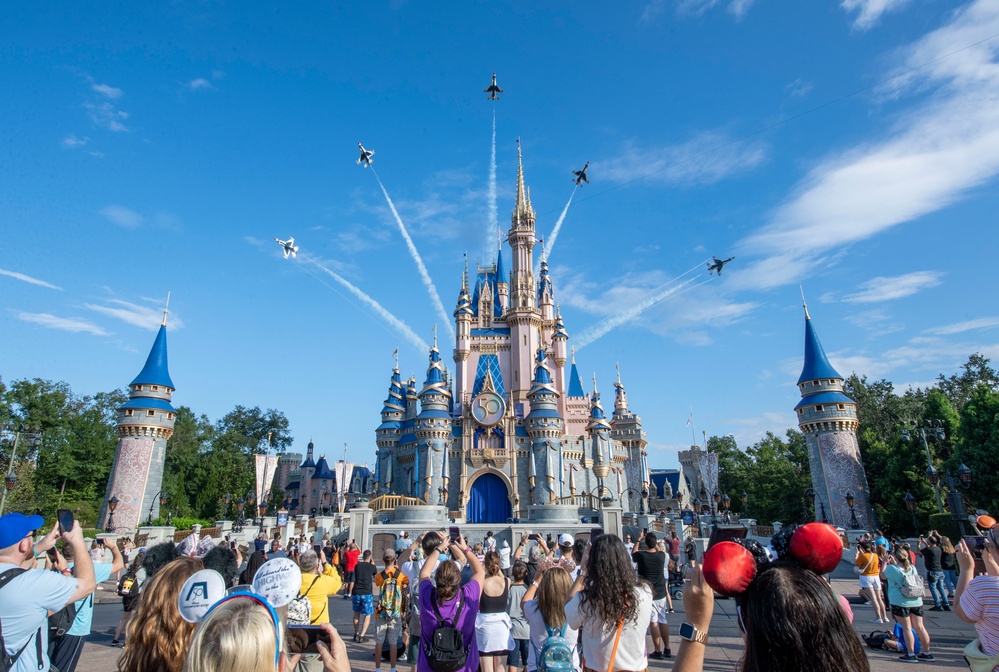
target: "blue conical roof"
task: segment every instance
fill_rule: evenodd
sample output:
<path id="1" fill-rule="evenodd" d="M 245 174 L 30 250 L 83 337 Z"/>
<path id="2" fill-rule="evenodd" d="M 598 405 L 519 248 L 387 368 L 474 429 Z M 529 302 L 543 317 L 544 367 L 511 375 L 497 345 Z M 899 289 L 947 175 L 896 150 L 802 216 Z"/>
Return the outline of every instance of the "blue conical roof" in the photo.
<path id="1" fill-rule="evenodd" d="M 581 397 L 585 396 L 585 393 L 577 367 L 573 360 L 571 367 L 568 396 L 573 397 Z"/>
<path id="2" fill-rule="evenodd" d="M 130 385 L 148 384 L 164 386 L 172 389 L 176 389 L 169 375 L 168 368 L 166 333 L 166 327 L 164 323 L 160 328 L 143 368 Z"/>
<path id="3" fill-rule="evenodd" d="M 496 279 L 497 283 L 501 282 L 506 283 L 510 282 L 503 261 L 502 248 L 500 247 L 497 252 L 496 269 Z"/>
<path id="4" fill-rule="evenodd" d="M 812 380 L 825 379 L 844 379 L 830 363 L 812 325 L 811 319 L 806 314 L 805 330 L 804 365 L 797 384 Z"/>

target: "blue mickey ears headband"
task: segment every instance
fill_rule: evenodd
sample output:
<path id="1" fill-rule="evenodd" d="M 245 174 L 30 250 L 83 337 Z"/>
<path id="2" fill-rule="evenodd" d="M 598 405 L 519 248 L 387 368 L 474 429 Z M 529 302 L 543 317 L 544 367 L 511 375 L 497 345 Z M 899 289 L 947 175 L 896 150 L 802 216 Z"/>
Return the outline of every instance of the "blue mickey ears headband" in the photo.
<path id="1" fill-rule="evenodd" d="M 280 619 L 276 611 L 265 598 L 249 590 L 238 590 L 216 602 L 206 613 L 206 617 L 222 605 L 228 602 L 238 599 L 249 599 L 264 607 L 270 616 L 274 627 L 275 637 L 275 655 L 274 664 L 277 666 L 282 648 L 282 631 Z"/>

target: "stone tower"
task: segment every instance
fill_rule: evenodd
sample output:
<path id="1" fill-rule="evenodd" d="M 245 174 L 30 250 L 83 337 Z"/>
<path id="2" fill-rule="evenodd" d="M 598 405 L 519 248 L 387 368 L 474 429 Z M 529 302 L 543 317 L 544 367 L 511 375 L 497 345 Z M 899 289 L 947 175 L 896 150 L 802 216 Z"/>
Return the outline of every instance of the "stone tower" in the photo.
<path id="1" fill-rule="evenodd" d="M 831 365 L 817 336 L 805 305 L 805 330 L 804 363 L 798 383 L 802 398 L 795 408 L 800 429 L 804 435 L 807 443 L 813 487 L 816 492 L 815 509 L 817 521 L 824 506 L 829 524 L 851 529 L 851 512 L 846 496 L 848 492 L 854 495 L 853 514 L 859 529 L 872 529 L 870 498 L 856 434 L 858 419 L 855 401 L 844 394 L 844 379 Z"/>
<path id="2" fill-rule="evenodd" d="M 418 442 L 416 462 L 423 467 L 414 467 L 418 474 L 419 483 L 416 496 L 432 504 L 438 501 L 438 490 L 443 484 L 443 467 L 445 463 L 444 451 L 449 448 L 452 423 L 449 410 L 451 398 L 451 393 L 446 382 L 442 359 L 438 350 L 435 335 L 434 344 L 430 350 L 428 370 L 423 389 L 419 392 L 420 410 L 414 424 L 414 433 Z"/>
<path id="3" fill-rule="evenodd" d="M 558 410 L 559 393 L 553 384 L 549 371 L 545 363 L 548 354 L 543 346 L 538 348 L 536 359 L 537 365 L 532 387 L 527 397 L 530 403 L 530 412 L 526 417 L 526 431 L 531 440 L 530 465 L 529 470 L 534 473 L 535 482 L 532 494 L 532 502 L 536 505 L 545 505 L 553 502 L 559 493 L 559 484 L 562 479 L 562 438 L 564 433 L 563 422 Z"/>
<path id="4" fill-rule="evenodd" d="M 107 501 L 114 496 L 119 501 L 113 516 L 114 530 L 134 530 L 152 514 L 153 519 L 159 516 L 159 496 L 162 485 L 166 443 L 173 433 L 177 414 L 170 402 L 175 388 L 168 371 L 166 328 L 167 311 L 165 309 L 163 320 L 144 367 L 129 385 L 129 400 L 119 408 L 117 430 L 119 438 L 100 518 L 102 528 L 108 524 Z"/>

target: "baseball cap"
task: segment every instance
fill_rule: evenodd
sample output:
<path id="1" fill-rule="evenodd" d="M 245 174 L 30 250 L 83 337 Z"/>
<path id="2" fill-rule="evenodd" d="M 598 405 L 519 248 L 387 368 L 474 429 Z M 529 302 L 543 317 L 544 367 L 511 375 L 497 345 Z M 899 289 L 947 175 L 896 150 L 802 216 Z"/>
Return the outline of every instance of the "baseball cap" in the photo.
<path id="1" fill-rule="evenodd" d="M 574 538 L 570 534 L 566 533 L 562 533 L 558 538 L 558 542 L 560 546 L 572 546 L 574 542 Z"/>
<path id="2" fill-rule="evenodd" d="M 0 517 L 0 549 L 6 548 L 16 544 L 30 532 L 40 529 L 44 526 L 44 520 L 40 515 L 25 516 L 24 514 L 13 512 Z"/>

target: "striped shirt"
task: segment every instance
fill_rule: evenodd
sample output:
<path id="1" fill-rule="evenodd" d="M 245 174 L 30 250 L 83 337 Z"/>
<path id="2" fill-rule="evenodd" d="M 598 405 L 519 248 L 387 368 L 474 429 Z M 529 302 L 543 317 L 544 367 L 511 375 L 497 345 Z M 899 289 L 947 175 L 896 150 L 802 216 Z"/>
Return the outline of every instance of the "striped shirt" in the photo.
<path id="1" fill-rule="evenodd" d="M 974 621 L 975 628 L 980 639 L 981 648 L 984 653 L 991 655 L 999 655 L 999 577 L 980 576 L 973 579 L 961 596 L 960 605 L 965 614 Z"/>

